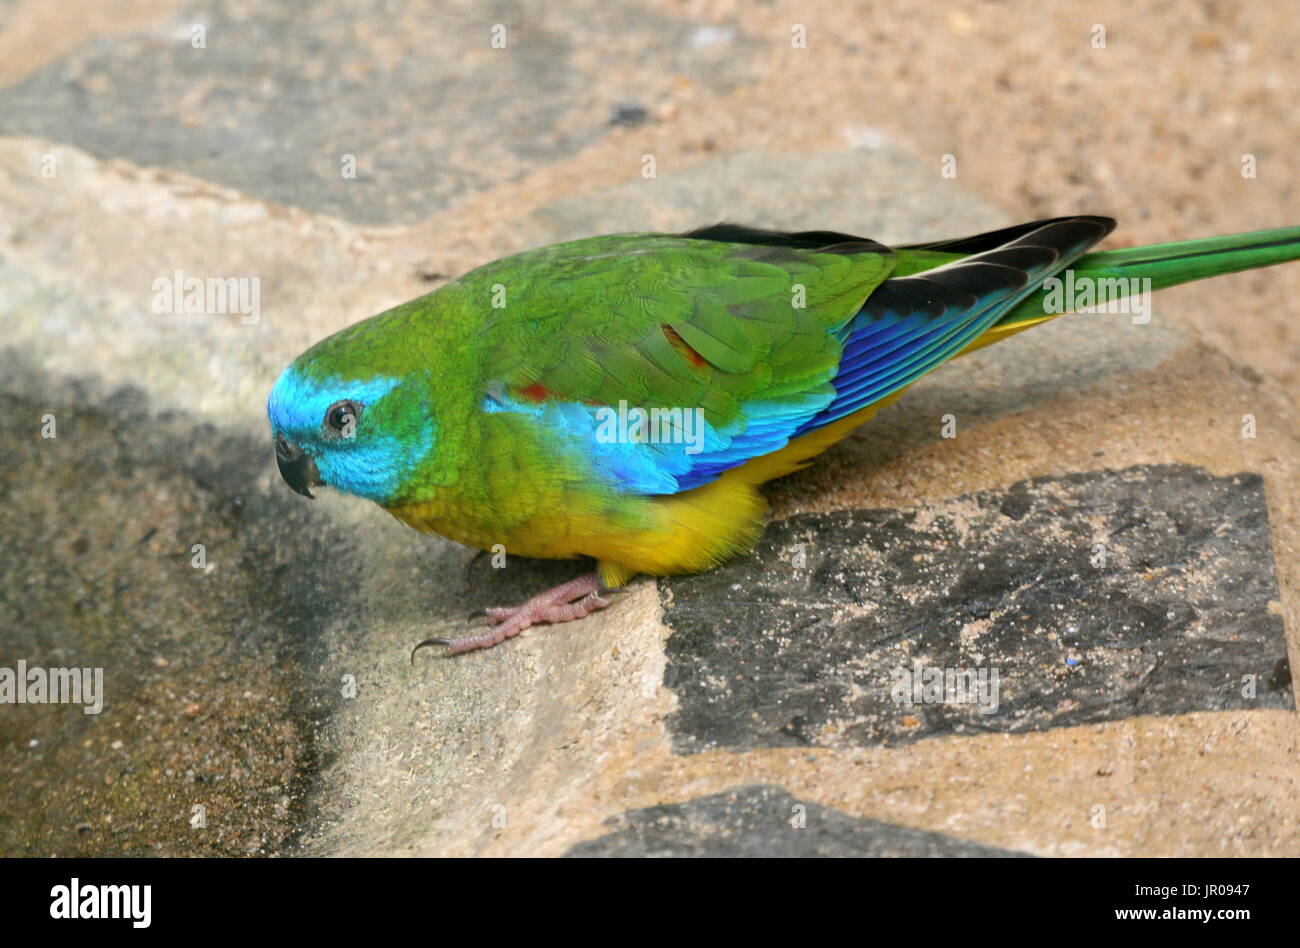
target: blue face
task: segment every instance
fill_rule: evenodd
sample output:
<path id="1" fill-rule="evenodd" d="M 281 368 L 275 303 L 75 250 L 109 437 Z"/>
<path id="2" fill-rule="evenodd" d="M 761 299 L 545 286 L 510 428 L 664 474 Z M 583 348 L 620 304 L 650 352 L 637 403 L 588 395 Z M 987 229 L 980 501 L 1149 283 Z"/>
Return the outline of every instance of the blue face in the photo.
<path id="1" fill-rule="evenodd" d="M 433 442 L 433 421 L 426 416 L 423 430 L 414 432 L 414 437 L 399 438 L 385 427 L 384 418 L 393 416 L 379 405 L 387 396 L 400 397 L 401 379 L 382 377 L 361 381 L 307 379 L 291 365 L 280 376 L 268 397 L 267 410 L 275 440 L 277 460 L 283 478 L 295 491 L 310 497 L 310 487 L 321 483 L 383 504 L 392 498 Z"/>

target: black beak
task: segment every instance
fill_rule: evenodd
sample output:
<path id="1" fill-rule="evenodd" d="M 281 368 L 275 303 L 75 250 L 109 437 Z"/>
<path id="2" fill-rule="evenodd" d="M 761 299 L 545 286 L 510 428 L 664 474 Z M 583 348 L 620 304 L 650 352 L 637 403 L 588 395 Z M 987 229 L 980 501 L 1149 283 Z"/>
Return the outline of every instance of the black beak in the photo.
<path id="1" fill-rule="evenodd" d="M 278 468 L 285 482 L 296 492 L 309 498 L 314 497 L 308 487 L 320 484 L 319 474 L 314 460 L 297 445 L 280 436 L 275 438 L 275 450 Z"/>

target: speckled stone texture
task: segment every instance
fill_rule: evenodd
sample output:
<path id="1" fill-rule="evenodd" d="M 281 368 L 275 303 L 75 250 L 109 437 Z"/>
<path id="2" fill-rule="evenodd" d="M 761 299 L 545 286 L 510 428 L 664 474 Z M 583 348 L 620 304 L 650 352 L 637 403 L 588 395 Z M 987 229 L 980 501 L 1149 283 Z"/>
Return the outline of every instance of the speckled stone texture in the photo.
<path id="1" fill-rule="evenodd" d="M 691 24 L 625 3 L 571 2 L 520 21 L 520 8 L 508 3 L 440 4 L 426 12 L 389 0 L 264 3 L 222 0 L 179 10 L 155 29 L 87 46 L 0 93 L 0 134 L 39 136 L 73 144 L 95 155 L 181 169 L 257 197 L 371 224 L 415 222 L 469 194 L 520 176 L 538 165 L 564 160 L 608 133 L 626 96 L 662 98 L 676 73 L 696 73 L 710 91 L 724 92 L 753 73 L 748 43 L 700 43 Z M 589 42 L 593 33 L 625 36 L 621 44 Z M 634 75 L 625 81 L 593 82 L 592 77 L 615 72 Z M 122 68 L 125 63 L 149 63 L 148 69 Z"/>
<path id="2" fill-rule="evenodd" d="M 1035 479 L 916 509 L 845 511 L 797 516 L 770 526 L 756 554 L 712 572 L 661 583 L 671 635 L 665 683 L 678 695 L 679 709 L 668 721 L 678 750 L 897 744 L 937 735 L 1027 731 L 1146 715 L 1209 710 L 1294 707 L 1283 623 L 1268 607 L 1278 596 L 1261 478 L 1251 474 L 1220 478 L 1187 466 L 1160 466 Z M 926 691 L 916 669 L 961 670 L 963 690 L 951 695 Z M 984 693 L 966 681 L 966 670 L 984 671 Z"/>

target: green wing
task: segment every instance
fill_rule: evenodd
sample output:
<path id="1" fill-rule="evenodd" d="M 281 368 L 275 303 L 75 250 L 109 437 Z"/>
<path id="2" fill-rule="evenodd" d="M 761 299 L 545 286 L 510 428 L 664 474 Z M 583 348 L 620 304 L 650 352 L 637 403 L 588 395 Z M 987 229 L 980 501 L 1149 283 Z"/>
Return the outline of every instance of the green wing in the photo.
<path id="1" fill-rule="evenodd" d="M 504 388 L 498 394 L 514 402 L 681 407 L 702 409 L 709 424 L 720 429 L 742 422 L 746 404 L 805 404 L 809 397 L 829 397 L 841 350 L 841 331 L 873 289 L 889 276 L 894 254 L 877 243 L 854 238 L 819 249 L 766 246 L 653 234 L 632 234 L 587 239 L 528 252 L 481 267 L 460 280 L 460 290 L 488 310 L 481 329 L 486 371 Z"/>

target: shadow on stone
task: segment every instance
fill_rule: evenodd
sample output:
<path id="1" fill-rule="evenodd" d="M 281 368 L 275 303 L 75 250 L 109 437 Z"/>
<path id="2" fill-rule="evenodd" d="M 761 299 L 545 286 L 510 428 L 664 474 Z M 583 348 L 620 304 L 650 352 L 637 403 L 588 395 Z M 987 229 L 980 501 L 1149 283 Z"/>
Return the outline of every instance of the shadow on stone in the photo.
<path id="1" fill-rule="evenodd" d="M 130 390 L 100 392 L 96 383 L 55 381 L 30 368 L 11 350 L 0 359 L 10 426 L 0 473 L 0 573 L 0 665 L 103 668 L 103 713 L 88 716 L 77 704 L 29 704 L 4 707 L 0 715 L 0 785 L 7 816 L 0 824 L 0 853 L 8 855 L 236 855 L 280 850 L 291 844 L 314 774 L 325 762 L 319 730 L 340 692 L 334 679 L 323 675 L 323 629 L 332 622 L 346 625 L 354 605 L 350 539 L 293 494 L 255 487 L 274 463 L 266 440 L 233 437 L 179 413 L 151 414 L 142 397 Z M 42 438 L 40 419 L 53 413 L 56 438 Z"/>
<path id="2" fill-rule="evenodd" d="M 634 810 L 606 821 L 610 834 L 573 846 L 565 855 L 573 857 L 1021 857 L 1027 854 L 980 845 L 945 835 L 857 817 L 815 803 L 799 801 L 779 787 L 758 785 L 679 803 Z"/>

